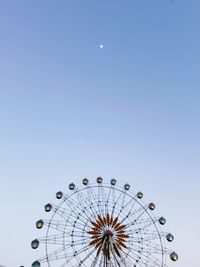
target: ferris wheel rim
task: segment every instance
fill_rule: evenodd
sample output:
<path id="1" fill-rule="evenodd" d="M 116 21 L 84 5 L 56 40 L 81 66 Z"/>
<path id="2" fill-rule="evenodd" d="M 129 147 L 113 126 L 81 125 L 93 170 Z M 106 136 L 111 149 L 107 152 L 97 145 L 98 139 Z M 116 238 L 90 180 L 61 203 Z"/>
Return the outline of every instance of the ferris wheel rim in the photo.
<path id="1" fill-rule="evenodd" d="M 132 201 L 134 207 L 135 203 L 141 208 L 137 209 L 139 210 L 139 217 L 134 217 L 134 213 L 131 213 L 130 220 L 135 218 L 134 223 L 127 222 L 126 228 L 127 227 L 131 227 L 130 230 L 134 227 L 130 225 L 135 225 L 138 227 L 140 236 L 137 237 L 138 240 L 143 240 L 143 234 L 147 235 L 149 233 L 144 229 L 140 228 L 140 223 L 142 226 L 148 227 L 150 226 L 155 229 L 156 234 L 155 237 L 159 242 L 159 248 L 160 260 L 156 256 L 154 261 L 153 262 L 153 258 L 152 253 L 156 253 L 155 252 L 156 247 L 151 247 L 151 240 L 153 240 L 154 231 L 151 233 L 152 230 L 150 230 L 151 235 L 149 236 L 150 240 L 146 237 L 145 242 L 147 243 L 142 244 L 142 246 L 137 245 L 135 249 L 134 249 L 133 245 L 135 241 L 128 241 L 128 250 L 125 254 L 123 251 L 123 257 L 120 263 L 124 266 L 122 260 L 125 260 L 128 256 L 128 261 L 132 260 L 131 259 L 131 258 L 135 261 L 136 260 L 136 265 L 134 265 L 134 267 L 136 266 L 138 262 L 136 259 L 138 257 L 139 261 L 142 258 L 138 256 L 134 252 L 134 251 L 138 246 L 139 251 L 137 252 L 142 252 L 143 250 L 142 251 L 144 245 L 146 246 L 145 250 L 148 251 L 147 250 L 149 246 L 151 253 L 150 251 L 148 255 L 144 254 L 143 257 L 143 261 L 141 261 L 142 267 L 144 263 L 145 265 L 146 266 L 151 266 L 145 264 L 146 260 L 147 262 L 152 262 L 152 264 L 155 260 L 156 266 L 162 267 L 166 267 L 164 260 L 164 256 L 170 251 L 166 249 L 165 243 L 166 241 L 163 237 L 164 232 L 161 229 L 161 225 L 164 225 L 166 222 L 165 218 L 161 217 L 157 219 L 153 211 L 151 211 L 155 209 L 155 204 L 151 202 L 147 206 L 146 204 L 141 198 L 143 197 L 143 193 L 139 192 L 137 193 L 131 192 L 133 191 L 128 189 L 130 189 L 130 185 L 126 184 L 124 185 L 124 189 L 122 186 L 105 183 L 102 183 L 103 178 L 99 177 L 97 179 L 101 178 L 101 181 L 96 183 L 83 184 L 81 187 L 76 187 L 74 183 L 69 184 L 69 189 L 72 190 L 67 193 L 63 193 L 63 191 L 56 192 L 56 196 L 59 200 L 60 198 L 60 203 L 58 205 L 54 205 L 52 211 L 53 213 L 48 221 L 45 222 L 47 228 L 45 238 L 46 236 L 46 242 L 42 242 L 46 244 L 45 245 L 46 257 L 41 258 L 42 262 L 43 262 L 45 258 L 48 265 L 50 267 L 52 266 L 51 262 L 54 258 L 57 259 L 57 256 L 52 258 L 52 253 L 56 253 L 55 255 L 57 254 L 56 250 L 52 251 L 49 255 L 48 246 L 53 243 L 48 243 L 47 240 L 51 240 L 52 239 L 48 239 L 50 233 L 54 232 L 57 228 L 54 228 L 55 220 L 53 219 L 60 215 L 59 212 L 61 212 L 61 207 L 63 211 L 63 209 L 64 203 L 68 205 L 71 203 L 69 202 L 74 200 L 73 199 L 77 194 L 77 198 L 74 204 L 73 205 L 76 211 L 74 215 L 74 226 L 66 232 L 67 227 L 67 223 L 63 225 L 61 224 L 63 234 L 62 235 L 64 241 L 65 234 L 72 230 L 73 231 L 77 228 L 76 224 L 80 217 L 76 217 L 78 211 L 82 211 L 78 214 L 80 214 L 84 211 L 80 209 L 84 207 L 85 213 L 86 211 L 90 215 L 94 214 L 93 215 L 94 219 L 96 215 L 100 212 L 98 216 L 103 212 L 101 216 L 105 216 L 106 212 L 106 201 L 102 199 L 103 195 L 99 195 L 99 190 L 104 188 L 107 199 L 107 201 L 109 200 L 109 196 L 107 196 L 108 192 L 110 193 L 111 191 L 116 193 L 119 198 L 119 199 L 115 199 L 116 202 L 112 208 L 112 204 L 109 208 L 110 212 L 116 210 L 116 214 L 119 212 L 124 219 L 122 221 L 122 223 L 125 218 L 129 216 L 124 217 L 128 211 L 127 204 L 128 204 Z M 97 197 L 97 189 L 98 191 L 98 201 L 100 201 L 104 211 L 97 208 L 98 204 L 98 202 L 94 203 L 90 203 L 91 200 L 95 197 Z M 85 203 L 86 201 L 88 205 L 86 207 L 84 203 L 81 207 L 75 206 L 80 203 L 78 197 L 82 196 L 80 197 L 86 197 Z M 83 219 L 82 224 L 86 223 L 84 227 L 84 229 L 88 229 L 88 223 L 92 223 L 92 218 L 88 219 L 83 217 Z M 175 261 L 178 259 L 178 255 L 174 252 L 170 253 L 171 260 Z M 53 205 L 49 203 L 45 205 L 45 211 L 51 211 Z M 66 257 L 65 254 L 65 246 L 70 246 L 65 244 L 63 240 L 63 256 L 60 256 L 60 259 L 64 259 Z M 95 250 L 91 251 L 93 252 L 90 252 L 91 257 L 90 261 L 94 262 L 97 256 L 95 258 L 92 255 Z M 79 254 L 76 255 L 79 259 L 80 261 L 79 265 L 77 265 L 76 266 L 82 266 L 82 259 L 83 255 L 79 258 L 79 256 Z M 171 242 L 172 239 L 173 241 L 173 236 L 169 233 L 168 236 L 167 240 Z M 81 236 L 85 238 L 81 240 L 89 240 L 87 236 L 84 235 L 84 234 L 86 230 L 83 230 L 83 235 Z M 109 235 L 112 233 L 107 230 L 107 232 L 103 232 L 105 236 Z M 73 250 L 76 254 L 76 250 L 74 246 L 72 246 L 72 252 Z M 85 251 L 83 250 L 78 249 L 79 253 L 83 253 Z M 145 226 L 145 220 L 147 220 L 147 222 L 152 222 Z M 122 199 L 117 203 L 120 198 L 122 195 L 123 197 L 123 202 L 122 204 Z M 88 198 L 84 193 L 86 192 L 88 193 L 86 194 L 91 194 Z M 143 214 L 145 214 L 144 218 L 138 220 L 138 218 L 142 216 L 143 218 Z M 57 197 L 58 192 L 63 197 Z M 126 204 L 124 208 L 123 204 L 126 198 Z M 66 265 L 65 261 L 62 265 L 62 267 Z M 74 242 L 73 235 L 72 233 L 72 242 Z M 57 238 L 58 234 L 57 235 L 56 233 L 55 238 Z M 94 194 L 92 197 L 92 190 Z M 41 220 L 43 225 L 45 223 Z M 74 265 L 73 265 L 69 264 L 73 267 L 76 265 Z M 96 213 L 93 213 L 94 209 Z M 69 216 L 71 215 L 67 214 L 65 215 Z M 158 246 L 158 244 L 155 243 L 156 246 Z M 83 266 L 87 266 L 84 263 Z M 86 248 L 89 247 L 87 244 Z M 139 193 L 141 197 L 138 196 Z M 75 242 L 77 241 L 75 237 Z M 110 201 L 114 201 L 115 200 L 110 200 Z M 52 222 L 53 224 L 53 229 L 52 226 Z M 138 212 L 136 209 L 136 213 Z M 60 253 L 59 251 L 58 249 L 58 253 Z M 93 264 L 91 266 L 95 267 L 93 265 Z M 94 261 L 92 259 L 93 257 Z M 151 259 L 149 258 L 152 257 Z M 95 265 L 96 267 L 96 262 Z"/>
<path id="2" fill-rule="evenodd" d="M 109 184 L 97 184 L 93 183 L 86 186 L 83 186 L 79 188 L 76 187 L 72 192 L 73 193 L 65 195 L 63 200 L 61 202 L 58 207 L 58 209 L 62 206 L 65 201 L 74 195 L 75 195 L 80 192 L 93 188 L 97 188 L 101 187 L 109 189 L 112 188 L 115 190 L 116 190 L 121 193 L 125 194 L 131 198 L 133 200 L 137 202 L 140 206 L 148 215 L 155 227 L 159 237 L 160 241 L 161 248 L 162 254 L 162 263 L 161 267 L 165 266 L 164 265 L 164 254 L 163 252 L 164 248 L 161 236 L 160 237 L 160 232 L 158 228 L 158 227 L 153 219 L 154 216 L 153 213 L 151 215 L 147 208 L 145 208 L 143 204 L 146 204 L 141 200 L 141 198 L 139 202 L 136 198 L 136 194 L 134 198 L 133 195 L 135 194 L 131 191 L 124 190 L 122 186 L 115 185 L 113 186 Z M 56 215 L 56 210 L 53 215 L 52 215 L 50 220 L 51 222 Z M 49 224 L 47 231 L 46 237 L 48 237 L 48 234 L 50 229 L 50 225 Z M 48 246 L 46 243 L 46 254 L 48 254 Z M 47 257 L 47 262 L 49 267 L 50 267 L 49 261 Z M 141 201 L 142 203 L 142 204 L 140 203 Z"/>

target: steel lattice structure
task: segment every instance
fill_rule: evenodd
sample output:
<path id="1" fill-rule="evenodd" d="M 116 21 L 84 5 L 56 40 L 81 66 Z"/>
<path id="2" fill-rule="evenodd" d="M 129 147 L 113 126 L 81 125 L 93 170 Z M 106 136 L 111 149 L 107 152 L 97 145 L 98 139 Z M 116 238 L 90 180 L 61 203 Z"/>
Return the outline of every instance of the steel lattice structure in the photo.
<path id="1" fill-rule="evenodd" d="M 46 234 L 41 238 L 34 239 L 31 244 L 33 249 L 37 249 L 40 245 L 44 244 L 45 251 L 45 255 L 33 262 L 32 267 L 48 266 L 49 267 L 57 266 L 62 267 L 66 266 L 73 267 L 134 267 L 166 267 L 167 258 L 171 258 L 172 261 L 176 261 L 179 257 L 174 251 L 166 248 L 166 241 L 172 242 L 174 238 L 172 234 L 164 232 L 161 228 L 166 222 L 165 217 L 157 217 L 152 213 L 156 206 L 152 202 L 146 205 L 142 200 L 143 193 L 139 192 L 135 194 L 130 190 L 130 185 L 126 184 L 122 187 L 116 186 L 116 179 L 111 179 L 110 184 L 103 184 L 103 179 L 98 176 L 96 184 L 90 184 L 88 179 L 84 178 L 82 182 L 83 186 L 79 188 L 73 183 L 69 184 L 69 192 L 65 193 L 60 191 L 55 194 L 60 203 L 56 204 L 46 204 L 44 208 L 46 212 L 52 213 L 50 219 L 44 220 L 40 219 L 35 223 L 38 229 L 46 228 Z"/>

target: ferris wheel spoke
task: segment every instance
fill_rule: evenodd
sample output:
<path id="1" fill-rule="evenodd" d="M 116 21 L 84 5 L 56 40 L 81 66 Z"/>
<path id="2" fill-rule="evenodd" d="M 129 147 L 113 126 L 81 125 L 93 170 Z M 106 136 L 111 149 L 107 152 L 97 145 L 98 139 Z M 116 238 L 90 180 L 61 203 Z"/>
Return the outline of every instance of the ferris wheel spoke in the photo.
<path id="1" fill-rule="evenodd" d="M 143 222 L 141 222 L 138 220 L 135 221 L 136 225 L 138 228 L 138 230 L 142 230 L 141 229 L 144 231 L 145 229 L 147 232 L 148 228 L 149 228 L 153 226 L 155 226 L 155 221 L 151 218 L 147 219 L 146 220 L 146 224 L 143 220 Z"/>
<path id="2" fill-rule="evenodd" d="M 143 230 L 148 228 L 150 227 L 156 223 L 156 220 L 149 217 L 147 218 L 141 218 L 136 220 L 136 218 L 135 220 L 133 216 L 133 224 L 134 224 L 140 228 L 137 229 L 143 229 Z"/>
<path id="3" fill-rule="evenodd" d="M 91 185 L 89 188 L 92 199 L 93 197 L 93 202 L 96 203 L 97 210 L 96 213 L 97 217 L 99 215 L 103 216 L 104 215 L 102 210 L 101 207 L 101 202 L 99 202 L 99 186 L 96 188 L 98 188 L 97 193 L 95 193 L 93 188 Z"/>
<path id="4" fill-rule="evenodd" d="M 129 249 L 128 252 L 124 253 L 124 259 L 126 262 L 129 258 L 131 259 L 130 262 L 131 262 L 135 261 L 134 262 L 138 264 L 136 265 L 142 266 L 139 260 L 140 258 L 140 253 L 138 256 L 138 251 L 141 251 L 139 250 L 135 250 L 131 251 L 129 247 Z M 132 252 L 131 256 L 130 253 L 130 252 Z"/>
<path id="5" fill-rule="evenodd" d="M 126 215 L 122 220 L 122 222 L 123 224 L 125 220 L 126 221 L 132 213 L 132 211 L 133 211 L 135 206 L 136 200 L 134 197 L 132 200 L 131 198 L 131 202 L 130 200 L 125 207 L 126 209 L 130 204 L 132 201 L 133 203 L 131 207 Z M 135 215 L 137 213 L 136 211 Z"/>
<path id="6" fill-rule="evenodd" d="M 65 261 L 65 262 L 60 265 L 60 267 L 69 266 L 69 264 L 72 266 L 70 263 L 70 262 L 73 257 L 71 258 L 70 258 L 66 260 Z"/>
<path id="7" fill-rule="evenodd" d="M 147 252 L 149 253 L 145 255 L 141 253 L 141 258 L 144 262 L 147 261 L 149 265 L 150 266 L 154 267 L 155 266 L 162 266 L 162 261 L 154 256 L 154 254 L 153 254 L 149 252 Z"/>
<path id="8" fill-rule="evenodd" d="M 151 242 L 152 243 L 143 242 L 142 244 L 142 240 L 140 244 L 141 246 L 138 245 L 138 243 L 132 242 L 130 242 L 130 246 L 129 248 L 130 250 L 134 250 L 138 251 L 138 249 L 141 251 L 145 251 L 157 254 L 161 254 L 161 255 L 165 252 L 162 247 L 159 246 L 161 245 Z"/>
<path id="9" fill-rule="evenodd" d="M 90 207 L 92 204 L 91 203 L 86 206 L 83 207 L 83 206 L 79 204 L 80 203 L 75 200 L 77 199 L 70 200 L 66 197 L 65 196 L 65 201 L 64 201 L 68 208 L 69 208 L 70 212 L 71 212 L 79 216 L 80 216 L 80 214 L 83 219 L 83 223 L 86 218 L 89 220 L 90 220 L 91 216 L 90 210 L 87 208 Z"/>
<path id="10" fill-rule="evenodd" d="M 132 225 L 134 225 L 142 227 L 140 228 L 145 228 L 151 226 L 151 225 L 156 223 L 156 220 L 150 217 L 145 217 L 143 218 L 142 216 L 147 214 L 145 212 L 142 214 L 140 218 L 136 218 L 133 210 L 133 214 L 130 214 L 129 217 L 130 222 L 131 223 L 125 224 L 129 226 L 130 225 L 134 226 Z"/>
<path id="11" fill-rule="evenodd" d="M 75 266 L 82 266 L 83 263 L 96 251 L 96 249 L 95 247 L 92 251 L 87 254 L 87 256 L 86 256 L 80 261 L 78 265 Z"/>
<path id="12" fill-rule="evenodd" d="M 49 263 L 50 262 L 56 261 L 59 260 L 64 260 L 68 262 L 69 263 L 74 259 L 74 255 L 65 255 L 67 254 L 63 255 L 51 257 L 50 258 L 48 257 L 46 261 Z M 41 259 L 40 262 L 42 262 Z"/>
<path id="13" fill-rule="evenodd" d="M 48 244 L 59 245 L 63 245 L 63 235 L 60 237 L 61 236 L 57 237 L 59 236 L 54 236 L 46 238 L 40 238 L 37 240 L 41 243 Z"/>
<path id="14" fill-rule="evenodd" d="M 153 267 L 155 264 L 159 264 L 156 266 L 161 266 L 159 265 L 161 262 L 158 258 L 153 255 L 155 254 L 159 254 L 155 252 L 157 251 L 156 250 L 154 251 L 149 251 L 149 248 L 145 249 L 147 250 L 144 249 L 140 250 L 140 257 L 139 255 L 140 261 L 142 261 L 144 263 L 148 260 L 149 263 L 153 263 L 152 264 Z M 131 247 L 130 251 L 137 255 L 137 250 L 132 248 Z M 130 252 L 129 252 L 127 256 L 130 256 Z M 161 252 L 160 254 L 162 254 Z"/>
<path id="15" fill-rule="evenodd" d="M 66 208 L 62 208 L 58 206 L 54 205 L 52 206 L 54 211 L 55 211 L 55 215 L 57 215 L 63 219 L 67 220 L 66 221 L 66 225 L 69 224 L 73 224 L 73 222 L 79 220 L 79 224 L 81 227 L 85 225 L 85 222 L 80 215 L 81 215 L 80 212 L 78 213 L 74 210 L 70 209 L 72 210 L 67 210 Z M 86 209 L 87 208 L 81 212 L 83 213 L 87 213 L 85 211 Z"/>
<path id="16" fill-rule="evenodd" d="M 89 242 L 85 242 L 80 245 L 82 245 L 81 248 L 76 250 L 76 254 L 79 255 L 82 253 L 87 252 L 85 251 L 91 250 L 91 246 L 87 243 Z"/>
<path id="17" fill-rule="evenodd" d="M 148 243 L 142 243 L 142 245 L 144 249 L 145 250 L 149 252 L 155 253 L 158 254 L 162 254 L 164 251 L 162 247 L 161 248 L 160 244 L 157 244 L 149 241 Z"/>
<path id="18" fill-rule="evenodd" d="M 130 223 L 126 225 L 126 229 L 127 228 L 131 226 L 135 223 L 136 223 L 139 218 L 146 213 L 144 212 L 147 212 L 147 208 L 143 208 L 140 214 L 135 218 L 134 222 L 130 222 Z"/>
<path id="19" fill-rule="evenodd" d="M 106 198 L 104 199 L 106 199 L 105 210 L 105 214 L 109 213 L 109 204 L 110 200 L 109 202 L 111 196 L 112 186 L 110 186 L 109 191 Z"/>
<path id="20" fill-rule="evenodd" d="M 100 214 L 104 216 L 106 216 L 104 207 L 103 202 L 106 197 L 103 193 L 102 187 L 101 184 L 98 184 L 98 204 L 100 207 Z"/>
<path id="21" fill-rule="evenodd" d="M 96 211 L 96 215 L 101 214 L 100 205 L 99 207 L 98 198 L 98 194 L 94 192 L 94 190 L 92 186 L 89 186 L 88 189 L 88 194 L 90 194 L 90 198 L 92 203 L 95 203 L 97 209 Z"/>
<path id="22" fill-rule="evenodd" d="M 85 219 L 90 219 L 90 215 L 89 217 L 86 212 L 80 212 L 83 210 L 81 210 L 79 205 L 75 199 L 72 200 L 74 201 L 72 201 L 67 198 L 65 198 L 64 202 L 70 210 L 70 211 L 75 212 L 73 213 L 77 216 L 81 216 L 79 217 L 80 219 L 81 222 L 82 220 L 83 224 Z"/>
<path id="23" fill-rule="evenodd" d="M 99 207 L 96 205 L 98 204 L 97 200 L 97 196 L 96 196 L 94 191 L 91 185 L 88 185 L 87 188 L 87 198 L 90 205 L 92 202 L 93 207 L 95 204 L 96 208 L 94 210 L 94 215 L 95 217 L 99 215 Z"/>
<path id="24" fill-rule="evenodd" d="M 60 232 L 64 233 L 66 236 L 67 234 L 71 235 L 71 231 L 70 233 L 69 230 L 66 230 L 67 223 L 66 225 L 65 223 L 58 220 L 45 220 L 44 223 L 45 227 L 46 225 L 47 227 L 57 231 Z M 76 232 L 76 228 L 77 230 L 78 228 L 77 232 L 79 229 L 79 231 L 83 229 L 83 225 L 76 222 L 76 224 L 73 220 L 71 223 L 73 223 L 73 232 Z"/>
<path id="25" fill-rule="evenodd" d="M 122 262 L 123 265 L 122 266 L 125 266 L 126 267 L 127 265 L 126 261 L 122 258 L 120 257 L 121 258 L 117 258 L 117 256 L 114 252 L 113 255 L 114 259 L 116 262 L 117 266 L 121 266 L 121 264 Z"/>
<path id="26" fill-rule="evenodd" d="M 146 218 L 141 218 L 136 221 L 141 224 L 145 224 L 151 222 L 155 223 L 159 220 L 158 219 L 157 217 L 151 218 L 153 217 L 144 217 Z"/>
<path id="27" fill-rule="evenodd" d="M 70 263 L 70 261 L 74 258 L 72 257 L 70 258 L 69 258 L 66 260 L 65 258 L 65 262 L 60 265 L 60 267 L 69 266 L 69 264 L 72 266 Z"/>
<path id="28" fill-rule="evenodd" d="M 124 192 L 125 191 L 121 191 L 117 199 L 116 199 L 112 208 L 111 217 L 114 217 L 115 209 L 117 204 L 121 198 L 122 196 L 123 198 Z"/>
<path id="29" fill-rule="evenodd" d="M 66 224 L 66 222 L 65 221 L 53 220 L 44 220 L 43 223 L 44 221 L 44 226 L 49 227 L 47 228 L 51 228 L 59 232 L 65 232 Z"/>
<path id="30" fill-rule="evenodd" d="M 123 196 L 120 204 L 120 208 L 117 216 L 118 218 L 124 209 L 125 211 L 125 205 L 126 207 L 125 202 L 127 194 L 125 190 L 123 192 Z M 121 219 L 121 223 L 123 223 L 125 219 Z M 127 214 L 126 217 L 124 218 L 127 218 Z M 129 200 L 128 203 L 130 202 Z M 132 200 L 133 202 L 133 199 Z"/>
<path id="31" fill-rule="evenodd" d="M 111 245 L 111 250 L 113 257 L 115 265 L 116 266 L 121 266 L 120 263 L 120 261 L 123 261 L 123 259 L 121 259 L 121 255 L 118 251 L 116 254 L 116 248 L 113 247 L 115 246 Z"/>
<path id="32" fill-rule="evenodd" d="M 68 234 L 71 235 L 71 232 L 67 231 L 66 228 L 67 224 L 63 221 L 55 220 L 44 220 L 43 223 L 44 221 L 44 226 L 46 226 L 51 229 L 55 230 L 59 232 L 61 232 L 66 235 Z M 73 227 L 74 229 L 83 230 L 82 225 L 79 226 L 79 224 L 74 224 L 74 221 L 73 223 Z M 77 230 L 72 230 L 75 231 Z"/>
<path id="33" fill-rule="evenodd" d="M 70 219 L 74 218 L 77 218 L 77 213 L 75 212 L 71 209 L 69 209 L 63 208 L 59 206 L 53 205 L 52 208 L 55 212 L 57 216 L 58 215 L 62 218 L 66 220 L 67 219 L 68 221 L 70 217 Z"/>
<path id="34" fill-rule="evenodd" d="M 131 247 L 129 247 L 130 252 L 131 250 L 138 251 L 138 250 L 141 251 L 147 251 L 149 254 L 150 250 L 152 253 L 161 254 L 163 253 L 163 251 L 160 247 L 160 246 L 155 244 L 151 244 L 151 247 L 149 244 L 141 243 L 142 246 L 141 247 L 137 245 L 139 244 L 136 243 L 131 243 Z"/>
<path id="35" fill-rule="evenodd" d="M 103 186 L 101 184 L 101 198 L 100 200 L 102 204 L 103 208 L 104 216 L 107 216 L 108 212 L 108 204 L 107 202 L 108 196 L 110 189 L 110 187 L 108 192 L 106 192 Z"/>
<path id="36" fill-rule="evenodd" d="M 69 262 L 75 258 L 78 254 L 83 253 L 83 252 L 88 250 L 89 249 L 88 242 L 87 245 L 79 250 L 75 251 L 77 252 L 75 253 L 71 251 L 70 253 L 70 249 L 67 253 L 67 250 L 71 248 L 71 245 L 67 246 L 63 246 L 63 248 L 55 250 L 48 254 L 44 259 L 48 259 L 48 261 L 52 261 L 58 259 L 66 259 L 66 262 L 69 263 L 71 263 Z M 65 249 L 66 253 L 62 254 L 62 253 Z M 41 260 L 42 262 L 42 259 Z"/>
<path id="37" fill-rule="evenodd" d="M 142 253 L 139 254 L 139 256 L 137 251 L 131 251 L 132 253 L 131 255 L 130 252 L 125 254 L 126 261 L 128 259 L 130 259 L 130 261 L 134 261 L 136 265 L 142 266 L 146 266 L 146 257 L 143 257 Z"/>
<path id="38" fill-rule="evenodd" d="M 129 255 L 132 250 L 132 253 L 137 254 L 139 250 L 142 256 L 143 251 L 144 253 L 145 251 L 144 244 L 143 242 L 142 244 L 140 240 L 140 244 L 131 242 L 130 241 L 131 248 L 129 245 L 129 252 L 125 255 Z M 154 245 L 156 246 L 154 251 L 152 251 L 152 253 L 154 252 L 158 252 L 156 251 L 160 250 L 160 246 L 156 244 Z M 149 249 L 147 246 L 146 250 L 149 254 Z M 160 254 L 164 253 L 163 252 L 161 249 Z M 140 245 L 142 246 L 140 248 L 139 244 Z M 143 240 L 141 238 L 142 242 Z"/>
<path id="39" fill-rule="evenodd" d="M 88 244 L 87 242 L 87 245 L 84 246 L 79 249 L 75 250 L 73 256 L 74 254 L 74 258 L 76 258 L 76 260 L 80 262 L 81 260 L 82 262 L 81 258 L 81 254 L 87 252 L 87 255 L 90 254 L 91 250 L 91 248 Z M 64 266 L 71 261 L 67 260 L 62 266 Z M 89 249 L 90 251 L 88 254 Z"/>
<path id="40" fill-rule="evenodd" d="M 93 217 L 94 219 L 96 216 L 96 214 L 90 209 L 92 208 L 88 209 L 85 207 L 92 207 L 90 206 L 94 204 L 91 201 L 90 202 L 86 196 L 85 198 L 82 191 L 77 191 L 77 198 L 79 202 L 80 206 L 81 206 L 83 211 L 86 210 L 88 214 L 86 215 L 91 218 Z"/>
<path id="41" fill-rule="evenodd" d="M 134 228 L 129 228 L 129 230 L 125 232 L 128 234 L 128 235 L 132 233 L 133 235 L 132 237 L 131 235 L 130 239 L 135 240 L 137 240 L 137 235 L 134 234 L 136 234 L 140 233 L 142 230 L 143 235 L 143 239 L 147 239 L 147 238 L 151 239 L 155 239 L 160 238 L 166 236 L 166 233 L 164 232 L 158 232 L 157 230 L 155 231 L 156 230 L 151 230 L 151 228 L 150 227 L 154 226 L 154 224 L 153 222 L 149 222 L 151 223 L 144 225 L 146 226 L 140 225 L 136 225 L 137 227 L 133 229 Z M 150 229 L 148 229 L 149 227 Z"/>
<path id="42" fill-rule="evenodd" d="M 148 235 L 150 234 L 146 235 L 144 233 L 143 236 L 142 241 L 146 242 L 149 241 L 158 240 L 163 237 L 164 237 L 164 233 L 162 236 L 162 234 L 154 233 L 156 234 Z"/>
<path id="43" fill-rule="evenodd" d="M 62 246 L 64 247 L 55 250 L 49 253 L 45 256 L 39 259 L 40 262 L 52 261 L 60 259 L 62 259 L 66 258 L 67 253 L 66 255 L 66 253 L 62 254 L 64 253 L 62 252 L 67 250 L 66 247 L 67 246 Z M 69 253 L 68 255 L 70 255 Z M 72 258 L 72 255 L 71 256 Z"/>
<path id="44" fill-rule="evenodd" d="M 140 207 L 131 211 L 128 211 L 125 217 L 124 218 L 124 219 L 128 219 L 130 220 L 131 218 L 131 222 L 125 225 L 127 225 L 127 226 L 135 224 L 137 220 L 139 220 L 141 215 L 145 214 L 146 210 L 147 210 L 146 207 L 142 206 L 140 206 Z"/>
<path id="45" fill-rule="evenodd" d="M 146 261 L 144 261 L 139 257 L 137 257 L 139 256 L 135 253 L 133 253 L 133 255 L 130 255 L 130 254 L 126 257 L 131 259 L 130 260 L 130 261 L 134 261 L 136 267 L 137 266 L 142 266 L 140 267 L 148 266 L 147 264 L 146 266 Z M 135 254 L 135 258 L 134 255 Z"/>
<path id="46" fill-rule="evenodd" d="M 144 231 L 142 235 L 141 240 L 145 241 L 157 239 L 161 239 L 160 238 L 165 236 L 164 233 L 159 233 L 155 231 L 151 231 L 150 233 L 150 231 L 146 232 Z M 128 239 L 133 241 L 135 240 L 137 241 L 139 237 L 136 235 L 132 236 Z M 142 228 L 141 230 L 143 230 Z"/>

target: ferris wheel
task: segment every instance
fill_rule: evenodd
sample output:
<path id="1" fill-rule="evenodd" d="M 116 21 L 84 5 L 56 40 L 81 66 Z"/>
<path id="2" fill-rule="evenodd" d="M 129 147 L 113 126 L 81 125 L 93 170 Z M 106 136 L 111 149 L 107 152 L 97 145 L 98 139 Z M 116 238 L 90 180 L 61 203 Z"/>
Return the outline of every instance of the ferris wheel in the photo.
<path id="1" fill-rule="evenodd" d="M 45 254 L 32 263 L 32 267 L 59 267 L 67 266 L 74 267 L 166 267 L 168 259 L 173 261 L 177 261 L 178 257 L 177 253 L 170 249 L 166 248 L 166 241 L 171 242 L 175 239 L 171 233 L 163 232 L 162 228 L 166 221 L 165 217 L 155 217 L 154 212 L 156 205 L 152 202 L 145 204 L 142 200 L 143 196 L 142 192 L 133 193 L 130 189 L 130 185 L 126 184 L 122 187 L 117 186 L 117 180 L 111 179 L 109 184 L 104 184 L 102 178 L 98 177 L 95 184 L 91 184 L 87 178 L 83 178 L 81 188 L 70 182 L 67 193 L 60 191 L 56 193 L 57 204 L 48 203 L 44 206 L 44 211 L 51 214 L 50 219 L 41 219 L 36 222 L 36 228 L 40 229 L 44 228 L 45 233 L 43 237 L 34 239 L 31 243 L 32 249 L 40 249 L 42 246 Z"/>

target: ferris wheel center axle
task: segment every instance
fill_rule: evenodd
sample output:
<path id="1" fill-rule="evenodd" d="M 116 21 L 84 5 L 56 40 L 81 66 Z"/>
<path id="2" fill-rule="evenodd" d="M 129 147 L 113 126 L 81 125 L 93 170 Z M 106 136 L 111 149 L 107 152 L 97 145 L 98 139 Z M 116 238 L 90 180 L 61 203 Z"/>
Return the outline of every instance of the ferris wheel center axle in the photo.
<path id="1" fill-rule="evenodd" d="M 104 238 L 105 237 L 113 236 L 113 232 L 110 230 L 105 230 L 104 234 Z"/>

